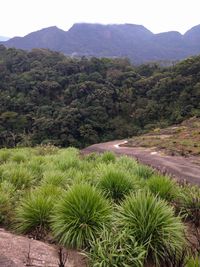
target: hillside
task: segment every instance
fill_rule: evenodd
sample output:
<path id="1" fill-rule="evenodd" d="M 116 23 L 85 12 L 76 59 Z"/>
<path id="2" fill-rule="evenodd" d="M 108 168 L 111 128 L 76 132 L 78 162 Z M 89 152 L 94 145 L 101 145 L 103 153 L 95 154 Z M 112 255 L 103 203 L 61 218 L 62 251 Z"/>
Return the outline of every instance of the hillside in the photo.
<path id="1" fill-rule="evenodd" d="M 192 55 L 196 55 L 200 53 L 200 48 L 199 44 L 200 36 L 200 25 L 198 25 L 189 30 L 183 35 L 176 31 L 154 34 L 143 26 L 132 24 L 107 25 L 83 23 L 79 23 L 73 25 L 68 31 L 64 31 L 56 27 L 49 27 L 29 34 L 23 37 L 15 37 L 3 43 L 7 47 L 12 47 L 29 50 L 36 48 L 47 48 L 55 51 L 59 51 L 71 56 L 82 56 L 109 57 L 129 57 L 133 63 L 140 63 L 150 61 L 174 61 L 182 59 Z"/>
<path id="2" fill-rule="evenodd" d="M 200 118 L 194 117 L 184 121 L 180 124 L 177 124 L 163 129 L 157 128 L 150 132 L 146 134 L 136 137 L 131 138 L 124 146 L 133 147 L 141 147 L 152 148 L 165 154 L 174 156 L 175 155 L 188 157 L 189 156 L 196 156 L 192 158 L 196 163 L 200 164 Z"/>
<path id="3" fill-rule="evenodd" d="M 30 52 L 14 49 L 7 49 L 0 45 L 0 147 L 12 147 L 17 145 L 30 146 L 42 143 L 49 143 L 61 146 L 69 146 L 84 147 L 90 144 L 108 140 L 123 139 L 157 127 L 161 128 L 182 121 L 187 118 L 200 115 L 200 57 L 190 58 L 170 68 L 161 68 L 156 65 L 142 65 L 134 68 L 127 60 L 105 58 L 101 59 L 93 58 L 71 59 L 57 52 L 41 49 L 35 49 Z"/>

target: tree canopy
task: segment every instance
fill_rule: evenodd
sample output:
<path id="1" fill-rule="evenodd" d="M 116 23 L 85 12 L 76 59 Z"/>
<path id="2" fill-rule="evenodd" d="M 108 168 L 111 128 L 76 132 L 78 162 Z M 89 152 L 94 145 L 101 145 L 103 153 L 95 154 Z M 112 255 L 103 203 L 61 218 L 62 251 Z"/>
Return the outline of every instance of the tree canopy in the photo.
<path id="1" fill-rule="evenodd" d="M 132 66 L 127 59 L 93 58 L 69 58 L 60 53 L 42 49 L 34 49 L 29 52 L 12 48 L 7 49 L 0 44 L 0 147 L 12 147 L 18 145 L 36 145 L 42 143 L 50 143 L 61 146 L 67 146 L 71 145 L 81 147 L 98 142 L 128 137 L 146 130 L 156 127 L 161 127 L 180 122 L 187 117 L 200 115 L 200 57 L 193 57 L 183 61 L 174 66 L 166 68 L 160 67 L 156 64 Z"/>

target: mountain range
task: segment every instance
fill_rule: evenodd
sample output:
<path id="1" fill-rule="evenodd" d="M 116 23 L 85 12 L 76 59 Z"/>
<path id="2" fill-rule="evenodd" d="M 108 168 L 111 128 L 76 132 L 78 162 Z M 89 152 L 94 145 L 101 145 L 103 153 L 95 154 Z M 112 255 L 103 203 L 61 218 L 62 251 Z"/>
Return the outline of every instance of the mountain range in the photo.
<path id="1" fill-rule="evenodd" d="M 0 37 L 0 41 L 6 41 L 10 39 L 9 37 L 1 36 Z"/>
<path id="2" fill-rule="evenodd" d="M 70 56 L 84 56 L 107 57 L 128 57 L 134 64 L 154 61 L 174 61 L 183 59 L 189 56 L 200 54 L 200 25 L 195 26 L 182 35 L 182 34 L 176 31 L 165 32 L 157 34 L 153 33 L 142 25 L 128 24 L 111 24 L 107 25 L 84 23 L 76 23 L 67 31 L 62 30 L 54 26 L 39 30 L 31 33 L 23 37 L 15 37 L 1 43 L 8 47 L 13 47 L 28 50 L 35 48 L 45 48 L 61 52 Z"/>

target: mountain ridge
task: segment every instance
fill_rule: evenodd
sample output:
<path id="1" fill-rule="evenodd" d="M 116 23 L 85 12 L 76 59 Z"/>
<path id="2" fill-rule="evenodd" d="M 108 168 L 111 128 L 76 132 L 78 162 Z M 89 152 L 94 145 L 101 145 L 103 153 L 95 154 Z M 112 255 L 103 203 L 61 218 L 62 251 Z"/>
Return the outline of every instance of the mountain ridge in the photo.
<path id="1" fill-rule="evenodd" d="M 23 37 L 15 37 L 1 43 L 8 47 L 13 47 L 28 50 L 35 48 L 45 48 L 61 52 L 70 56 L 84 56 L 107 57 L 128 57 L 133 63 L 143 63 L 148 61 L 171 60 L 180 60 L 193 55 L 200 53 L 200 25 L 197 25 L 188 30 L 185 34 L 182 34 L 177 31 L 172 31 L 155 34 L 142 25 L 132 24 L 107 24 L 75 23 L 67 32 L 55 26 L 42 29 L 28 34 Z"/>

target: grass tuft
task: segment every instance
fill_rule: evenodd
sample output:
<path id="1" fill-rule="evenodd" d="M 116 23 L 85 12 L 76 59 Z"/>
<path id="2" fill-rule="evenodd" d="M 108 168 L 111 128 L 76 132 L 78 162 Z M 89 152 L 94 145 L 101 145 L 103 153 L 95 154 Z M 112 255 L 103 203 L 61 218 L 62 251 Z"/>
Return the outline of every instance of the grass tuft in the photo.
<path id="1" fill-rule="evenodd" d="M 54 209 L 54 213 L 52 217 L 52 227 L 53 233 L 55 237 L 59 242 L 65 246 L 76 248 L 83 248 L 89 245 L 89 242 L 97 237 L 100 233 L 104 225 L 106 225 L 109 223 L 111 214 L 111 206 L 103 196 L 93 187 L 87 184 L 81 184 L 79 185 L 74 185 L 59 202 Z"/>
<path id="2" fill-rule="evenodd" d="M 175 217 L 174 214 L 173 208 L 169 206 L 166 202 L 160 199 L 153 195 L 149 192 L 142 191 L 138 191 L 138 192 L 128 197 L 127 198 L 119 209 L 120 213 L 119 218 L 119 223 L 122 229 L 129 229 L 130 236 L 134 237 L 138 244 L 145 246 L 147 252 L 147 256 L 153 259 L 154 262 L 159 265 L 164 259 L 166 250 L 173 254 L 176 250 L 177 255 L 181 254 L 184 242 L 184 227 L 179 217 Z"/>

